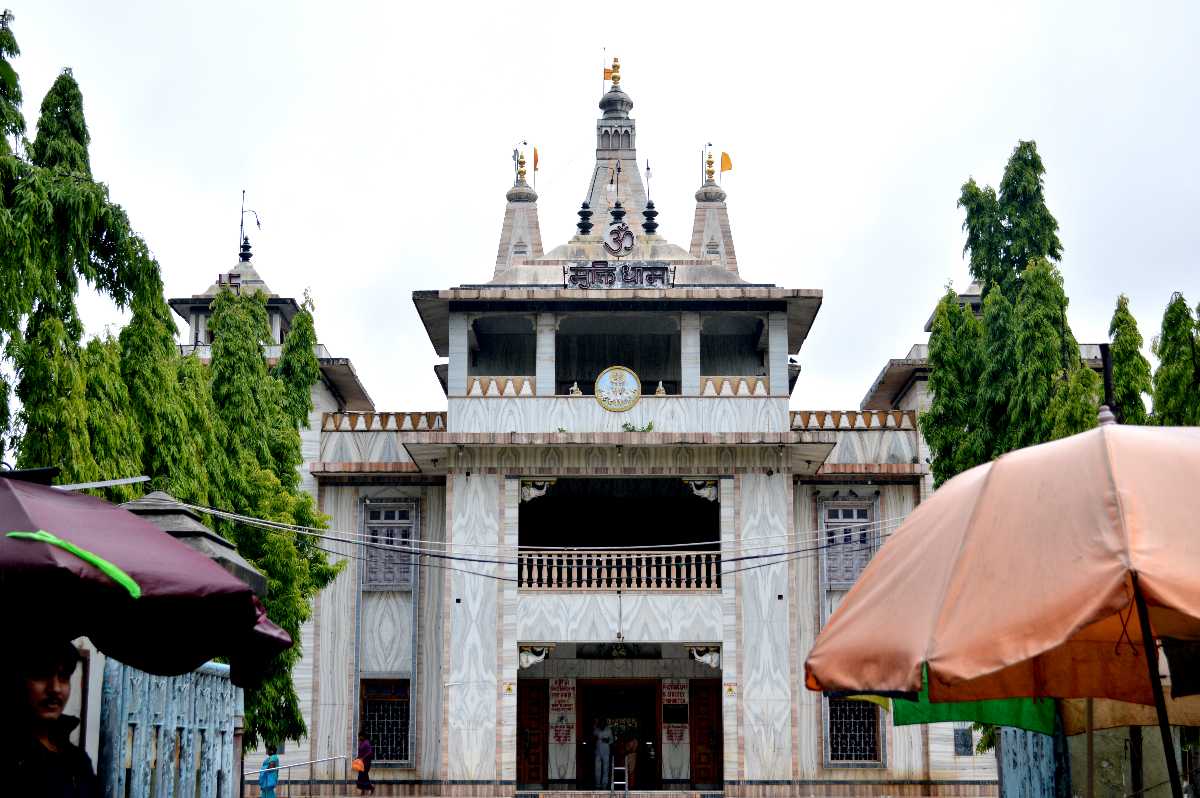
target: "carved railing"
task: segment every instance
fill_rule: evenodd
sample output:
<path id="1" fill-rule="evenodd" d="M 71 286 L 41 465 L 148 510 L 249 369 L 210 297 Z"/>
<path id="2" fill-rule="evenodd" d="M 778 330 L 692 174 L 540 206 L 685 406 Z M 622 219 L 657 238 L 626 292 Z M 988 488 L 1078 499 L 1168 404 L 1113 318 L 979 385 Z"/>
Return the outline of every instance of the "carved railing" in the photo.
<path id="1" fill-rule="evenodd" d="M 518 588 L 529 591 L 646 591 L 650 592 L 717 591 L 721 586 L 721 555 L 715 551 L 577 551 L 522 549 L 518 555 Z"/>

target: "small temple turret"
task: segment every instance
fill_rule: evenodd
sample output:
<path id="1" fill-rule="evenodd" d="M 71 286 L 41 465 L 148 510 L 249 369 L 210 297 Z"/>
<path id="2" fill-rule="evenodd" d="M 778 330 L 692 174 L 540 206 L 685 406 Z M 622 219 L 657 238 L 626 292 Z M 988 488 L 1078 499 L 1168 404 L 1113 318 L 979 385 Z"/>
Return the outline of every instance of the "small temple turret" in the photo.
<path id="1" fill-rule="evenodd" d="M 599 104 L 603 116 L 596 122 L 596 160 L 587 200 L 591 208 L 598 213 L 606 213 L 619 201 L 629 214 L 627 221 L 635 232 L 641 233 L 641 214 L 648 199 L 637 164 L 636 147 L 636 122 L 629 115 L 634 103 L 621 87 L 620 61 L 614 57 L 611 72 L 612 87 L 602 97 Z"/>
<path id="2" fill-rule="evenodd" d="M 506 194 L 506 205 L 495 268 L 496 275 L 510 268 L 516 261 L 541 257 L 543 252 L 537 208 L 537 193 L 526 181 L 526 163 L 523 153 L 515 153 L 517 168 L 515 183 Z"/>
<path id="3" fill-rule="evenodd" d="M 714 179 L 714 160 L 711 150 L 706 155 L 705 181 L 695 194 L 696 206 L 690 252 L 695 258 L 718 259 L 721 267 L 734 272 L 738 271 L 726 200 L 726 193 Z"/>

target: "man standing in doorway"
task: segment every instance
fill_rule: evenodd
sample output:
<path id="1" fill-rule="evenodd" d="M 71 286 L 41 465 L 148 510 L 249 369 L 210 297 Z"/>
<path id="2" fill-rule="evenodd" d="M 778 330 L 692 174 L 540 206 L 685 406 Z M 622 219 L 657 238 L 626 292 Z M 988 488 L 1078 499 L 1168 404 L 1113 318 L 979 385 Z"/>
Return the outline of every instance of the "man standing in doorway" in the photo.
<path id="1" fill-rule="evenodd" d="M 596 718 L 594 722 L 593 733 L 595 744 L 594 765 L 595 769 L 595 787 L 599 790 L 608 789 L 610 777 L 610 762 L 611 744 L 613 740 L 613 735 L 607 719 Z"/>

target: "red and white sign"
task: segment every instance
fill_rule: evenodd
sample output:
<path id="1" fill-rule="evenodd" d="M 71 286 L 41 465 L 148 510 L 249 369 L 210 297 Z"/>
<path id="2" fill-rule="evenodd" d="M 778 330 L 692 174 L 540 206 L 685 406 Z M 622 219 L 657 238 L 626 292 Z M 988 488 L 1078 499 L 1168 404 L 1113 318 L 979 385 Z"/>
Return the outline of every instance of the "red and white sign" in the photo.
<path id="1" fill-rule="evenodd" d="M 689 704 L 689 684 L 688 680 L 662 680 L 662 704 Z"/>
<path id="2" fill-rule="evenodd" d="M 689 728 L 687 724 L 664 724 L 662 728 L 663 730 L 663 739 L 665 744 L 685 744 L 689 742 L 688 734 Z"/>
<path id="3" fill-rule="evenodd" d="M 557 678 L 550 680 L 549 688 L 549 713 L 552 718 L 564 714 L 574 715 L 576 707 L 576 686 L 574 679 Z"/>
<path id="4" fill-rule="evenodd" d="M 550 741 L 554 744 L 574 744 L 575 740 L 575 723 L 556 723 L 551 725 L 550 730 Z"/>

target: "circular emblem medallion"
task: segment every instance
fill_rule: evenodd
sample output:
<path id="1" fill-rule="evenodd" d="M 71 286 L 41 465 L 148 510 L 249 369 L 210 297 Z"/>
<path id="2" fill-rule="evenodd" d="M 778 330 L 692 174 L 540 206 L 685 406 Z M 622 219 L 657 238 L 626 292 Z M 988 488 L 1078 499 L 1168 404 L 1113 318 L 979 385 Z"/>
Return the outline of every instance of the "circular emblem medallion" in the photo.
<path id="1" fill-rule="evenodd" d="M 595 384 L 595 396 L 600 405 L 609 411 L 620 412 L 627 411 L 636 405 L 641 396 L 641 384 L 639 378 L 632 370 L 622 366 L 611 366 L 600 373 Z"/>

